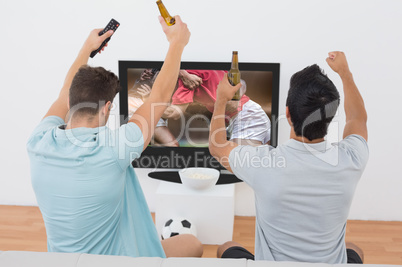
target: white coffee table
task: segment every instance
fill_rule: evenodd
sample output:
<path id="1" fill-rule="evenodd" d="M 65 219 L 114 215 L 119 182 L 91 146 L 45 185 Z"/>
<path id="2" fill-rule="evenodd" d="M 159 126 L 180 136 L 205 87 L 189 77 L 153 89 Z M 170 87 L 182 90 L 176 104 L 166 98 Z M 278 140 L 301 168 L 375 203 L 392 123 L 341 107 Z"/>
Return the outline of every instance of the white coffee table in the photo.
<path id="1" fill-rule="evenodd" d="M 156 227 L 160 237 L 164 223 L 168 220 L 177 217 L 182 217 L 187 219 L 196 225 L 198 239 L 204 244 L 223 244 L 224 242 L 232 240 L 233 235 L 234 213 L 234 202 L 235 184 L 221 185 L 217 185 L 208 190 L 202 191 L 196 191 L 187 188 L 182 184 L 161 181 L 156 193 L 157 197 L 155 213 Z"/>

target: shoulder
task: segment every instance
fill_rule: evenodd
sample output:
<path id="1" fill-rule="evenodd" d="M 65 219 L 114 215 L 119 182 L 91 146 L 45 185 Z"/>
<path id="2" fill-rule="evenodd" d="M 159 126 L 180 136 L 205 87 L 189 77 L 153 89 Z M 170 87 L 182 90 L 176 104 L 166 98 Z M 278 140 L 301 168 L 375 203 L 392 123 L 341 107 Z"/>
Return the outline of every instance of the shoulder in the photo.
<path id="1" fill-rule="evenodd" d="M 368 144 L 366 140 L 361 136 L 356 134 L 353 134 L 346 137 L 341 141 L 339 142 L 339 146 L 341 147 L 353 149 L 368 152 Z"/>
<path id="2" fill-rule="evenodd" d="M 35 128 L 32 133 L 30 139 L 35 136 L 42 135 L 42 136 L 48 131 L 53 129 L 58 126 L 62 125 L 65 123 L 63 119 L 57 116 L 49 116 L 42 119 L 42 120 Z"/>
<path id="3" fill-rule="evenodd" d="M 42 119 L 42 120 L 35 129 L 36 130 L 48 130 L 51 128 L 62 125 L 65 123 L 63 119 L 57 116 L 49 116 Z"/>
<path id="4" fill-rule="evenodd" d="M 64 120 L 61 118 L 57 116 L 49 116 L 42 119 L 42 120 L 35 128 L 31 134 L 27 142 L 26 147 L 28 151 L 37 151 L 40 143 L 44 140 L 47 140 L 47 138 L 52 138 L 53 135 L 49 134 L 48 133 L 55 130 L 56 128 L 57 127 L 64 124 Z"/>
<path id="5" fill-rule="evenodd" d="M 123 171 L 131 164 L 132 160 L 139 157 L 143 151 L 144 143 L 143 135 L 140 129 L 136 123 L 132 122 L 129 122 L 114 130 L 107 129 L 107 133 L 105 138 L 108 138 L 108 142 L 113 145 L 109 145 L 113 150 L 117 160 Z"/>
<path id="6" fill-rule="evenodd" d="M 142 148 L 144 144 L 143 134 L 142 134 L 141 130 L 137 124 L 133 122 L 129 122 L 125 124 L 114 130 L 110 130 L 110 129 L 107 130 L 108 134 L 107 135 L 111 140 L 116 139 L 116 145 L 121 148 L 123 147 L 138 148 L 138 147 Z"/>
<path id="7" fill-rule="evenodd" d="M 275 148 L 269 145 L 254 146 L 246 145 L 240 145 L 235 148 L 230 152 L 229 156 L 229 160 L 232 168 L 232 164 L 236 165 L 241 162 L 244 163 L 249 163 L 261 160 L 265 157 L 270 157 L 275 150 Z"/>
<path id="8" fill-rule="evenodd" d="M 348 136 L 338 143 L 339 148 L 345 152 L 346 156 L 346 157 L 350 158 L 352 161 L 360 166 L 365 166 L 368 160 L 369 156 L 369 149 L 367 141 L 361 136 L 356 134 L 353 134 Z"/>
<path id="9" fill-rule="evenodd" d="M 245 182 L 254 188 L 256 179 L 257 180 L 260 178 L 262 173 L 266 173 L 271 167 L 276 167 L 272 159 L 275 155 L 274 151 L 276 151 L 274 147 L 267 145 L 263 145 L 258 147 L 252 146 L 238 146 L 232 150 L 229 156 L 229 161 L 230 167 L 232 171 L 237 177 Z"/>
<path id="10" fill-rule="evenodd" d="M 128 123 L 122 125 L 117 129 L 121 131 L 121 130 L 136 131 L 140 131 L 140 129 L 136 123 L 132 122 L 129 121 Z"/>
<path id="11" fill-rule="evenodd" d="M 247 145 L 239 145 L 230 152 L 235 153 L 246 153 L 244 152 L 255 154 L 266 154 L 275 150 L 276 148 L 273 147 L 269 145 L 261 145 L 257 146 Z"/>
<path id="12" fill-rule="evenodd" d="M 133 122 L 129 122 L 113 130 L 108 128 L 106 128 L 106 132 L 107 134 L 120 139 L 134 140 L 137 140 L 142 139 L 143 136 L 141 130 L 137 124 Z"/>

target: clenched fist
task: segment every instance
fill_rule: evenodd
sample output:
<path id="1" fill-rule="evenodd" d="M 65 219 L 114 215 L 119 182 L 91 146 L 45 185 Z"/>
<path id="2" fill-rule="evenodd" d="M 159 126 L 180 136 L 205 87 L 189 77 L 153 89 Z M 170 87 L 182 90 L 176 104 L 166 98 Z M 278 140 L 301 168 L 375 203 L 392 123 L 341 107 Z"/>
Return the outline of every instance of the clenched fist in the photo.
<path id="1" fill-rule="evenodd" d="M 334 51 L 336 52 L 329 52 L 328 55 L 329 55 L 327 59 L 326 60 L 328 64 L 331 68 L 333 70 L 337 73 L 342 77 L 346 76 L 351 74 L 346 58 L 345 54 L 344 53 L 339 51 Z"/>

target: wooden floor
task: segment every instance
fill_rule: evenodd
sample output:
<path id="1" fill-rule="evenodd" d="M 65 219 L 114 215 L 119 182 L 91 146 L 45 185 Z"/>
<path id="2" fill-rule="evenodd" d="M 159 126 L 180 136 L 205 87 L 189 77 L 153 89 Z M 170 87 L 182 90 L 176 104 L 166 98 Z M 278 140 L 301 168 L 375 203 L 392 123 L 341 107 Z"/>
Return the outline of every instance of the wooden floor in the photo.
<path id="1" fill-rule="evenodd" d="M 346 240 L 352 242 L 361 247 L 365 254 L 365 263 L 370 264 L 393 264 L 402 265 L 402 222 L 357 221 L 348 221 Z M 12 250 L 33 251 L 46 251 L 46 234 L 44 224 L 39 209 L 35 207 L 7 206 L 0 206 L 0 251 Z M 255 217 L 235 217 L 234 231 L 233 240 L 242 244 L 251 251 L 254 252 Z M 208 245 L 204 245 L 204 257 L 216 257 L 216 251 L 218 246 Z"/>

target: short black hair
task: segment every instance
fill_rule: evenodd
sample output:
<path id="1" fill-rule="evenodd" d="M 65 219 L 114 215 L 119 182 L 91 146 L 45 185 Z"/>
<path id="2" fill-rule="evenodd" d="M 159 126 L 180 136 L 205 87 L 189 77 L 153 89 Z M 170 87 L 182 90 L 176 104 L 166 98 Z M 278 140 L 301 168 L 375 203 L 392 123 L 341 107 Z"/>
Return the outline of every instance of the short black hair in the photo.
<path id="1" fill-rule="evenodd" d="M 112 72 L 108 71 L 101 67 L 91 67 L 87 65 L 83 65 L 78 71 L 74 77 L 69 92 L 69 99 L 70 109 L 74 109 L 73 114 L 85 115 L 89 115 L 93 116 L 97 114 L 102 107 L 109 101 L 112 102 L 117 93 L 120 91 L 120 85 L 118 77 Z"/>
<path id="2" fill-rule="evenodd" d="M 315 139 L 322 138 L 327 135 L 328 126 L 335 115 L 340 102 L 340 96 L 336 87 L 333 83 L 321 69 L 318 65 L 314 64 L 292 75 L 290 82 L 290 87 L 286 103 L 289 110 L 291 120 L 296 135 L 304 137 L 311 141 Z"/>

